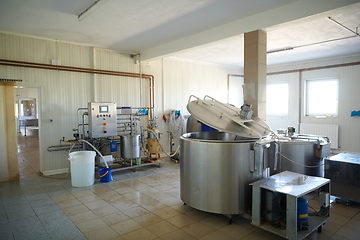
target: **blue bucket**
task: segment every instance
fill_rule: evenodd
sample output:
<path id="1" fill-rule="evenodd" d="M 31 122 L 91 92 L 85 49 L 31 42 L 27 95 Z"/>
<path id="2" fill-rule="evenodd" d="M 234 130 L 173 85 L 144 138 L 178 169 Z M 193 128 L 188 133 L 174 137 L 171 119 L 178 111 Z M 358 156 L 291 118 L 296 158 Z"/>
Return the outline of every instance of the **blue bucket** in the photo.
<path id="1" fill-rule="evenodd" d="M 98 175 L 100 178 L 100 182 L 108 182 L 112 181 L 112 169 L 108 168 L 106 168 L 98 170 Z"/>

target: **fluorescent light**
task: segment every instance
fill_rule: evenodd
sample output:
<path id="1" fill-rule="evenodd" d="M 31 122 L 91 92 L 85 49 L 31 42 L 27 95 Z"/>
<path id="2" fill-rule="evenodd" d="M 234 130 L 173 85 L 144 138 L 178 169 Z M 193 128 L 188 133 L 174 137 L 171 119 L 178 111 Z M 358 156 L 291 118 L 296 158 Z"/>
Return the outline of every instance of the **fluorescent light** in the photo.
<path id="1" fill-rule="evenodd" d="M 107 1 L 108 0 L 98 0 L 96 1 L 83 11 L 78 15 L 78 20 L 81 21 L 84 19 L 97 9 Z"/>

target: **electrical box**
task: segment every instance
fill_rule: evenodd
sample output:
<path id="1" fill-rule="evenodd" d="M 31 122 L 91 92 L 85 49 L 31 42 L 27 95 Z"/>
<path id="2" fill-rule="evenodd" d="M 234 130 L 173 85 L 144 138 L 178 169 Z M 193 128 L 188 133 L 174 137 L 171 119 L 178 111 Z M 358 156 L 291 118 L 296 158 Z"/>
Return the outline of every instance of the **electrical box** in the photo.
<path id="1" fill-rule="evenodd" d="M 319 195 L 319 206 L 322 207 L 329 207 L 330 205 L 330 193 L 324 192 L 320 192 Z"/>
<path id="2" fill-rule="evenodd" d="M 89 138 L 96 138 L 116 136 L 117 134 L 117 116 L 116 103 L 93 103 L 89 102 L 88 105 L 88 116 Z"/>

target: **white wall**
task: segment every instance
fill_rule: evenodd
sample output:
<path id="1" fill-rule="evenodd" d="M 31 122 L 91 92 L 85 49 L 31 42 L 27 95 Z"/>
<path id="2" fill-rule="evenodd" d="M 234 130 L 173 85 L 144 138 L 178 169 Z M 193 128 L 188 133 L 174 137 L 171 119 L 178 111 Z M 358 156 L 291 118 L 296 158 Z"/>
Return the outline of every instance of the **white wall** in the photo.
<path id="1" fill-rule="evenodd" d="M 354 66 L 350 66 L 308 71 L 303 71 L 300 78 L 299 72 L 267 76 L 267 81 L 275 82 L 288 81 L 290 85 L 289 89 L 289 114 L 288 118 L 276 117 L 271 117 L 267 116 L 267 122 L 273 129 L 286 128 L 289 126 L 294 126 L 298 129 L 299 103 L 299 81 L 301 81 L 302 88 L 301 91 L 301 123 L 333 124 L 339 125 L 339 141 L 340 151 L 360 152 L 360 117 L 351 117 L 350 115 L 353 110 L 360 110 L 360 96 L 359 92 L 360 88 L 360 64 Z M 339 78 L 339 114 L 337 117 L 321 118 L 308 117 L 304 116 L 304 90 L 303 92 L 304 83 L 307 79 L 326 78 L 329 77 L 335 77 Z M 302 63 L 284 66 L 268 67 L 268 73 L 273 72 L 301 69 L 338 64 L 360 62 L 360 55 L 356 56 L 346 57 L 313 62 Z"/>
<path id="2" fill-rule="evenodd" d="M 61 138 L 73 139 L 73 133 L 72 129 L 77 127 L 77 108 L 86 107 L 89 101 L 116 102 L 118 106 L 127 106 L 140 107 L 149 106 L 149 85 L 147 81 L 134 78 L 102 75 L 28 68 L 14 67 L 0 65 L 1 78 L 23 79 L 17 86 L 32 87 L 40 89 L 40 121 L 39 125 L 40 149 L 40 170 L 46 174 L 50 174 L 65 171 L 68 167 L 67 152 L 48 152 L 47 147 L 51 145 L 58 145 Z M 161 120 L 163 113 L 171 109 L 180 109 L 183 114 L 187 114 L 186 106 L 188 99 L 191 94 L 199 96 L 209 95 L 226 102 L 227 92 L 227 74 L 242 74 L 240 70 L 211 65 L 182 61 L 174 59 L 162 59 L 142 65 L 142 73 L 155 75 L 155 115 L 158 119 L 159 130 L 164 133 L 162 141 L 168 151 L 167 125 Z M 140 72 L 139 66 L 129 55 L 110 50 L 89 47 L 60 42 L 12 35 L 0 33 L 0 59 L 32 62 L 49 64 L 54 60 L 59 60 L 61 65 L 74 67 L 93 68 L 136 73 Z M 5 167 L 1 164 L 0 168 Z"/>

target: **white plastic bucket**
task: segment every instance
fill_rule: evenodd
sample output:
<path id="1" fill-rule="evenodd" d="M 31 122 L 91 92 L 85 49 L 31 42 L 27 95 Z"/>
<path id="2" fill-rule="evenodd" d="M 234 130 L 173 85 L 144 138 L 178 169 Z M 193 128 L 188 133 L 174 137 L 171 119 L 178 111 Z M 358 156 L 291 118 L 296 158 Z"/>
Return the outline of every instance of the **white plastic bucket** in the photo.
<path id="1" fill-rule="evenodd" d="M 83 187 L 90 186 L 94 184 L 95 164 L 95 158 L 96 154 L 95 151 L 76 151 L 78 152 L 73 152 L 69 154 L 69 160 L 71 164 L 71 178 L 72 186 L 77 187 Z"/>

